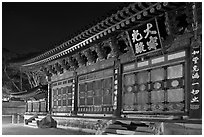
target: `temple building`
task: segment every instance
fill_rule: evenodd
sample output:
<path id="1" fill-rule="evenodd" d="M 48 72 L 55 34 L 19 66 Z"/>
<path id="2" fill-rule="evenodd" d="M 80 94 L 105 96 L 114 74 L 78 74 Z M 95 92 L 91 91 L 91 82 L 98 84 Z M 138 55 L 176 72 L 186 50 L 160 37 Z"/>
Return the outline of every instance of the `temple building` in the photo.
<path id="1" fill-rule="evenodd" d="M 42 116 L 50 114 L 57 120 L 59 125 L 72 125 L 76 121 L 84 122 L 85 128 L 92 128 L 87 121 L 97 122 L 97 120 L 113 120 L 142 121 L 147 124 L 162 123 L 202 124 L 202 95 L 201 72 L 202 58 L 201 54 L 202 20 L 202 3 L 186 2 L 136 2 L 128 5 L 80 34 L 65 42 L 55 48 L 29 60 L 16 64 L 23 70 L 34 72 L 40 71 L 45 75 L 47 83 L 47 90 L 34 90 L 28 93 L 15 94 L 13 97 L 29 98 L 27 101 L 25 117 L 27 119 L 35 114 Z"/>

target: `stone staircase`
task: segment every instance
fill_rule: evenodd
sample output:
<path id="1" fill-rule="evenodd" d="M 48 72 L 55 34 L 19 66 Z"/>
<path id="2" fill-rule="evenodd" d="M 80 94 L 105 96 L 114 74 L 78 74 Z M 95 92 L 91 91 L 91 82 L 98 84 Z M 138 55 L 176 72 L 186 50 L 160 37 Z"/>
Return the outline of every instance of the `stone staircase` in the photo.
<path id="1" fill-rule="evenodd" d="M 102 135 L 153 135 L 155 134 L 153 129 L 152 128 L 150 123 L 134 122 L 117 121 L 114 122 L 110 124 L 102 131 Z"/>
<path id="2" fill-rule="evenodd" d="M 38 116 L 38 117 L 33 119 L 30 121 L 28 121 L 28 124 L 25 124 L 24 122 L 24 126 L 26 126 L 34 128 L 38 128 L 37 125 L 37 120 L 41 121 L 40 120 L 45 116 Z"/>

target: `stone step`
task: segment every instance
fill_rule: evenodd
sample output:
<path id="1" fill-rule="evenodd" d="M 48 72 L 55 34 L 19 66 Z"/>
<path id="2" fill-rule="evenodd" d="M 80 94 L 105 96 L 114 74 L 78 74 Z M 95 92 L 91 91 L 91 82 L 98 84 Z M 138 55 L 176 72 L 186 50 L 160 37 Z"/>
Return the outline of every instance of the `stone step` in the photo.
<path id="1" fill-rule="evenodd" d="M 154 135 L 154 133 L 151 128 L 149 124 L 149 123 L 138 122 L 124 121 L 115 121 L 115 122 L 109 125 L 105 128 L 103 133 L 105 134 L 112 135 L 112 134 L 119 135 Z"/>
<path id="2" fill-rule="evenodd" d="M 153 133 L 154 131 L 149 127 L 137 127 L 136 131 L 141 132 L 146 132 Z"/>
<path id="3" fill-rule="evenodd" d="M 134 135 L 155 135 L 153 133 L 145 132 L 135 132 Z"/>
<path id="4" fill-rule="evenodd" d="M 42 120 L 39 118 L 35 118 L 35 120 L 33 120 L 27 124 L 30 126 L 37 127 L 37 120 Z"/>
<path id="5" fill-rule="evenodd" d="M 112 129 L 106 128 L 105 131 L 105 133 L 112 134 L 117 134 L 116 129 Z"/>
<path id="6" fill-rule="evenodd" d="M 145 132 L 134 131 L 126 130 L 116 130 L 117 134 L 126 135 L 153 135 L 153 133 Z"/>
<path id="7" fill-rule="evenodd" d="M 29 125 L 24 125 L 24 126 L 32 128 L 39 128 L 37 126 L 31 125 L 27 124 Z"/>
<path id="8" fill-rule="evenodd" d="M 104 135 L 117 135 L 119 134 L 115 134 L 107 133 Z"/>
<path id="9" fill-rule="evenodd" d="M 128 128 L 121 126 L 123 125 L 114 124 L 110 124 L 108 127 L 108 128 L 113 129 L 126 129 Z"/>
<path id="10" fill-rule="evenodd" d="M 32 126 L 37 128 L 37 123 L 32 121 L 33 122 L 29 122 L 28 125 L 28 126 Z M 26 126 L 27 126 L 27 125 L 26 124 Z"/>
<path id="11" fill-rule="evenodd" d="M 35 121 L 39 120 L 39 121 L 43 119 L 44 118 L 37 117 L 39 118 L 35 118 Z"/>
<path id="12" fill-rule="evenodd" d="M 118 134 L 125 135 L 134 135 L 135 131 L 125 130 L 121 130 L 120 129 L 116 130 L 117 135 Z"/>
<path id="13" fill-rule="evenodd" d="M 37 125 L 37 120 L 32 120 L 31 124 L 32 123 Z"/>

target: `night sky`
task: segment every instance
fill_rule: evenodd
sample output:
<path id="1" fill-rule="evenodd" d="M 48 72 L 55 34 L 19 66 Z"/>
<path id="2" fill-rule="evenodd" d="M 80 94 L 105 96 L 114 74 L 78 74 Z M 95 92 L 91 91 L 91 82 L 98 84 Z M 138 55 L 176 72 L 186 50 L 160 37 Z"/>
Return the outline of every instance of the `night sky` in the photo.
<path id="1" fill-rule="evenodd" d="M 103 2 L 102 3 L 96 2 L 84 2 L 86 3 L 78 2 L 75 3 L 71 2 L 62 3 L 50 2 L 43 3 L 41 2 L 37 3 L 33 3 L 29 2 L 28 3 L 18 2 L 3 2 L 2 5 L 2 43 L 2 47 L 7 49 L 15 53 L 22 54 L 26 54 L 32 52 L 43 52 L 47 50 L 55 47 L 75 36 L 84 30 L 94 25 L 98 22 L 106 17 L 109 17 L 112 13 L 116 13 L 117 9 L 121 9 L 121 5 L 124 5 L 124 3 L 110 2 L 107 3 Z"/>

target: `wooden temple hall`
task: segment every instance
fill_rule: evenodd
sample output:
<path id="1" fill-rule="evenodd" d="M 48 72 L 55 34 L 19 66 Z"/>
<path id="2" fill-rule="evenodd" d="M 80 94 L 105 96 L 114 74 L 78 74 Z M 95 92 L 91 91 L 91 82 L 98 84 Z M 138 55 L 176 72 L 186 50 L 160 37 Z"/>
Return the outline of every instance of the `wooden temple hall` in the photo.
<path id="1" fill-rule="evenodd" d="M 138 2 L 134 3 L 130 3 L 102 21 L 58 46 L 38 56 L 24 62 L 18 63 L 22 71 L 39 71 L 44 72 L 48 85 L 46 90 L 34 90 L 30 92 L 12 95 L 15 97 L 27 98 L 25 120 L 36 114 L 43 116 L 51 114 L 53 118 L 57 120 L 59 125 L 65 123 L 68 125 L 75 120 L 81 121 L 116 120 L 142 121 L 145 123 L 172 123 L 201 124 L 202 120 L 202 112 L 201 65 L 202 59 L 201 55 L 202 17 L 202 3 L 188 2 Z"/>

